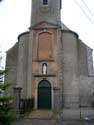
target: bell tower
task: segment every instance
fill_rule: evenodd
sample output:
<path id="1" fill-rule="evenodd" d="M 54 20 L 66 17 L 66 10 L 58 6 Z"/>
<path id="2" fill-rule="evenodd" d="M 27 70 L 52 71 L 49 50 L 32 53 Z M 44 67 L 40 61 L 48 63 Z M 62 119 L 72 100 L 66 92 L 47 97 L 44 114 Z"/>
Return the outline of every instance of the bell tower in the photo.
<path id="1" fill-rule="evenodd" d="M 60 24 L 60 16 L 61 4 L 61 0 L 32 0 L 32 9 L 31 16 L 32 14 L 31 19 L 31 26 L 32 26 L 40 22 L 45 21 L 50 22 L 48 23 Z"/>

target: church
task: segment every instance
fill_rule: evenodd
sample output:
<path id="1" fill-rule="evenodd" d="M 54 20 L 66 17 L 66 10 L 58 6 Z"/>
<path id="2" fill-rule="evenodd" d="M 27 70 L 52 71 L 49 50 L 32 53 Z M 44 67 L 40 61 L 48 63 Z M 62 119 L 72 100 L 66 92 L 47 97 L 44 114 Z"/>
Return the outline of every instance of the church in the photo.
<path id="1" fill-rule="evenodd" d="M 13 85 L 10 91 L 12 94 L 13 90 L 13 87 L 17 86 L 22 88 L 21 93 L 21 99 L 26 100 L 33 98 L 34 104 L 33 109 L 36 110 L 52 110 L 50 111 L 61 113 L 61 117 L 65 118 L 78 118 L 82 117 L 83 118 L 87 117 L 94 120 L 94 74 L 92 54 L 92 49 L 86 45 L 79 39 L 79 35 L 75 32 L 69 29 L 61 20 L 61 4 L 62 0 L 32 0 L 32 5 L 31 18 L 30 27 L 28 31 L 23 33 L 18 36 L 18 41 L 12 48 L 7 51 L 6 64 L 6 68 L 10 69 L 8 73 L 5 77 L 5 81 L 13 84 Z"/>

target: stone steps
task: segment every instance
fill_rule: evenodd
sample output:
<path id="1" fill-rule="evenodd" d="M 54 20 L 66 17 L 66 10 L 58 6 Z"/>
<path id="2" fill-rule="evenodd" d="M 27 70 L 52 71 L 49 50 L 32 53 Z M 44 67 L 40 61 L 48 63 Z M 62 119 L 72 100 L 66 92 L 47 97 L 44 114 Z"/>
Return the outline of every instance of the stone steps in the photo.
<path id="1" fill-rule="evenodd" d="M 53 112 L 54 111 L 46 110 L 33 110 L 33 111 L 25 115 L 24 118 L 33 119 L 59 119 L 59 115 L 58 114 Z"/>
<path id="2" fill-rule="evenodd" d="M 24 117 L 26 118 L 28 118 L 37 119 L 35 118 L 40 119 L 51 119 L 53 115 L 53 112 L 48 110 L 35 110 L 31 112 Z"/>

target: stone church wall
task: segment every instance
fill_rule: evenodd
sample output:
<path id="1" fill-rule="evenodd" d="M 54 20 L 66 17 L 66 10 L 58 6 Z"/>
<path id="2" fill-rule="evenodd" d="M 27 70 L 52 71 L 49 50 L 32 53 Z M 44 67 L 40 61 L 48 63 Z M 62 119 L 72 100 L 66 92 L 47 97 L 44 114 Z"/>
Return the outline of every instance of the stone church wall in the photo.
<path id="1" fill-rule="evenodd" d="M 89 47 L 87 45 L 86 51 L 87 49 L 87 59 L 88 71 L 88 76 L 92 77 L 93 76 L 94 78 L 94 72 L 93 59 L 93 55 L 92 54 L 93 50 Z"/>
<path id="2" fill-rule="evenodd" d="M 80 40 L 78 44 L 79 60 L 79 72 L 80 78 L 79 87 L 80 105 L 83 107 L 91 107 L 93 103 L 92 100 L 92 99 L 94 92 L 93 93 L 94 87 L 94 76 L 93 78 L 94 74 L 93 62 L 92 57 L 92 49 L 87 46 L 81 41 Z"/>
<path id="3" fill-rule="evenodd" d="M 64 98 L 63 96 L 64 103 L 64 107 L 69 108 L 67 107 L 71 108 L 69 107 L 74 107 L 74 108 L 79 106 L 79 78 L 78 63 L 78 53 L 77 49 L 78 35 L 71 31 L 63 31 L 62 34 L 62 38 L 63 50 L 62 48 L 63 54 L 63 64 L 61 65 L 64 65 L 62 70 L 63 70 L 64 83 L 63 86 L 64 90 L 63 88 L 64 94 L 63 92 Z"/>
<path id="4" fill-rule="evenodd" d="M 18 54 L 18 43 L 16 43 L 11 49 L 7 51 L 6 62 L 6 69 L 8 69 L 8 72 L 5 76 L 5 83 L 9 83 L 13 85 L 11 86 L 14 87 L 16 85 L 17 81 L 17 68 Z M 13 89 L 10 88 L 9 90 L 11 94 L 13 93 Z"/>
<path id="5" fill-rule="evenodd" d="M 82 41 L 78 40 L 78 51 L 79 65 L 79 71 L 80 75 L 88 76 L 88 71 L 87 58 L 87 53 L 86 46 Z"/>
<path id="6" fill-rule="evenodd" d="M 80 95 L 80 103 L 81 107 L 94 107 L 94 77 L 90 77 L 86 76 L 88 77 L 84 76 L 80 76 L 79 90 L 80 92 L 79 97 Z"/>

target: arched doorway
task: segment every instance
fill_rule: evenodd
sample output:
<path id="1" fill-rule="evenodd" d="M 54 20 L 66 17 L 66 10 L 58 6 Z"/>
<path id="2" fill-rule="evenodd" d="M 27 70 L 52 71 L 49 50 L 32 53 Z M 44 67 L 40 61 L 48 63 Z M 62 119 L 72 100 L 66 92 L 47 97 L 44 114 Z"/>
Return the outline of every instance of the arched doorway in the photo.
<path id="1" fill-rule="evenodd" d="M 38 106 L 38 109 L 51 109 L 51 86 L 50 82 L 46 80 L 41 80 L 43 81 L 39 82 L 38 87 L 38 94 L 37 92 L 38 96 L 37 100 L 38 99 L 37 101 L 38 103 L 37 102 Z"/>

